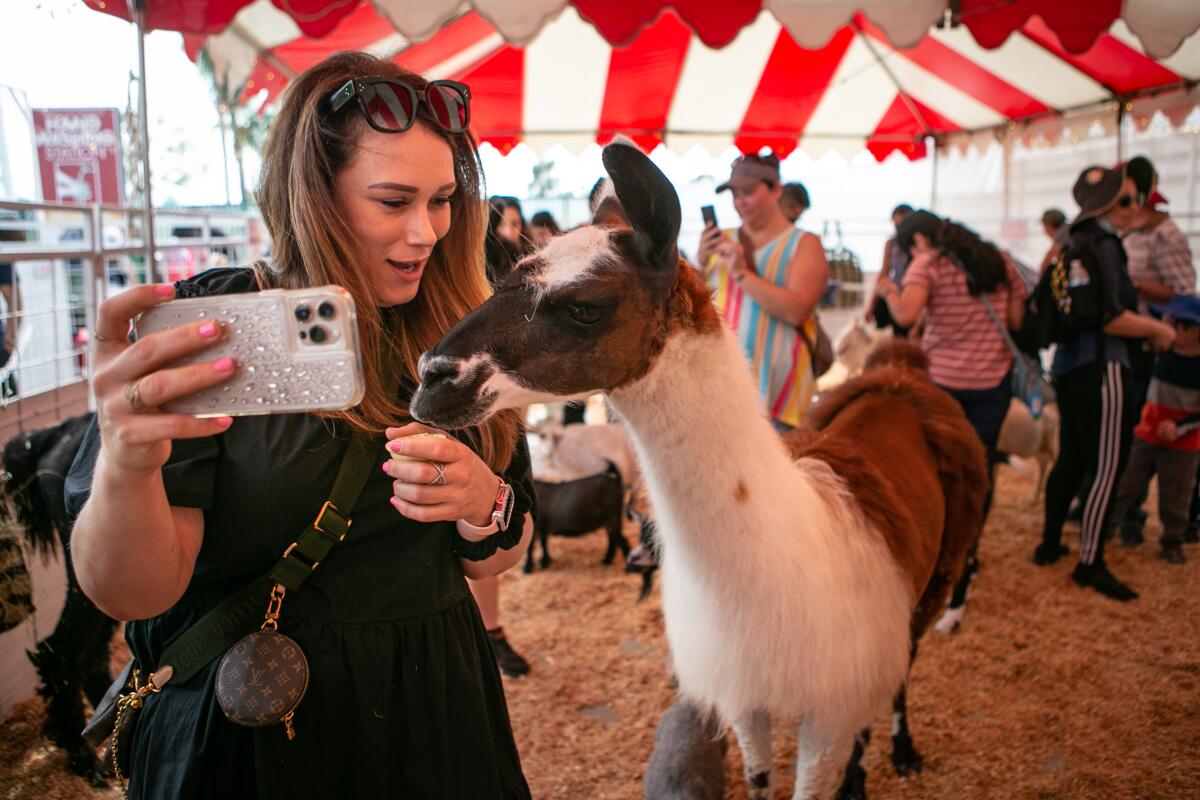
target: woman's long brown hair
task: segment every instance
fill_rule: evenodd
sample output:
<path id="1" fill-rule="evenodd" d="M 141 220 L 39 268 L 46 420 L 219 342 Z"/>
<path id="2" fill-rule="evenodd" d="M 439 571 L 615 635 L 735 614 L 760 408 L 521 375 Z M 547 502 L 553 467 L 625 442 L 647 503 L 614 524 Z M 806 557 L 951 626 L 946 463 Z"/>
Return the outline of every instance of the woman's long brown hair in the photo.
<path id="1" fill-rule="evenodd" d="M 419 355 L 436 344 L 451 327 L 490 295 L 483 260 L 486 221 L 478 153 L 469 134 L 450 134 L 431 121 L 423 105 L 417 122 L 443 138 L 452 150 L 457 187 L 451 198 L 451 224 L 446 234 L 434 247 L 414 300 L 393 310 L 379 309 L 352 229 L 335 199 L 335 177 L 349 162 L 367 122 L 350 106 L 333 116 L 327 99 L 350 79 L 378 76 L 395 77 L 420 90 L 427 81 L 389 61 L 361 53 L 339 53 L 304 72 L 290 83 L 264 149 L 258 201 L 272 240 L 273 262 L 256 265 L 256 277 L 262 287 L 296 288 L 336 284 L 352 293 L 357 307 L 366 389 L 362 403 L 352 410 L 325 414 L 374 433 L 412 420 L 408 410 L 385 393 L 381 367 L 390 360 L 400 365 L 401 378 L 415 386 Z M 506 469 L 515 448 L 519 413 L 506 410 L 467 432 L 484 461 L 495 471 Z"/>

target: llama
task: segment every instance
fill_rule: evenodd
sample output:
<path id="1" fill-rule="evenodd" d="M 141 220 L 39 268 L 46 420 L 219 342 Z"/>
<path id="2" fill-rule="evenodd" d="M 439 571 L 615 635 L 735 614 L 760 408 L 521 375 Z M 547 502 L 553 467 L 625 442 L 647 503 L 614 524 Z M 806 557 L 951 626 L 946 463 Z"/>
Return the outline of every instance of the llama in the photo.
<path id="1" fill-rule="evenodd" d="M 899 363 L 878 366 L 833 391 L 814 412 L 814 430 L 780 438 L 765 418 L 744 354 L 713 308 L 708 290 L 678 255 L 679 201 L 667 178 L 636 148 L 614 142 L 602 156 L 632 229 L 584 227 L 557 238 L 521 263 L 494 296 L 456 325 L 419 363 L 421 382 L 410 404 L 415 418 L 450 429 L 470 426 L 501 409 L 604 392 L 629 428 L 656 515 L 661 556 L 663 614 L 680 691 L 685 699 L 731 723 L 742 750 L 751 798 L 771 797 L 771 716 L 799 722 L 795 798 L 828 797 L 836 790 L 856 737 L 890 698 L 901 704 L 914 644 L 940 610 L 979 526 L 986 476 L 984 451 L 957 404 L 919 372 Z M 904 770 L 920 767 L 903 725 L 894 740 Z"/>

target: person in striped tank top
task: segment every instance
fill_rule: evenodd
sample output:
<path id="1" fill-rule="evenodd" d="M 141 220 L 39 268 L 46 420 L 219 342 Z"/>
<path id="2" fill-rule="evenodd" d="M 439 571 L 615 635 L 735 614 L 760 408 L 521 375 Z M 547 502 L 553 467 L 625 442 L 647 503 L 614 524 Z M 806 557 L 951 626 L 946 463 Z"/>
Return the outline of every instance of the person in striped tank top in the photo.
<path id="1" fill-rule="evenodd" d="M 987 450 L 989 461 L 989 490 L 985 498 L 984 519 L 990 507 L 999 433 L 1012 397 L 1011 375 L 1012 357 L 1006 339 L 986 311 L 981 298 L 986 298 L 998 318 L 1012 331 L 1020 328 L 1027 291 L 1010 258 L 966 227 L 926 211 L 917 211 L 905 218 L 897 230 L 897 244 L 912 256 L 901 287 L 884 275 L 876 286 L 895 324 L 907 328 L 925 317 L 921 343 L 929 358 L 932 381 L 956 399 Z M 948 607 L 947 629 L 958 626 L 971 576 L 977 569 L 977 539 Z"/>
<path id="2" fill-rule="evenodd" d="M 828 281 L 829 269 L 819 238 L 796 228 L 780 209 L 781 187 L 778 156 L 747 155 L 735 160 L 730 179 L 718 187 L 717 191 L 732 190 L 734 206 L 743 224 L 739 231 L 722 231 L 710 224 L 702 236 L 697 257 L 714 292 L 714 303 L 742 344 L 759 387 L 764 409 L 777 429 L 785 431 L 801 425 L 815 390 L 815 377 L 807 342 L 817 341 L 815 309 Z"/>

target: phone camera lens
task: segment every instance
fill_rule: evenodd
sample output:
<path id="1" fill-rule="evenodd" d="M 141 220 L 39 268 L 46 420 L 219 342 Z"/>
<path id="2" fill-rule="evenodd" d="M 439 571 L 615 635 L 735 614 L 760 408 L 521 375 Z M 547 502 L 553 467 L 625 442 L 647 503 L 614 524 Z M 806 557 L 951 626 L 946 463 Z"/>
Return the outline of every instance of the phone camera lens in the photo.
<path id="1" fill-rule="evenodd" d="M 318 344 L 325 342 L 328 338 L 328 332 L 323 326 L 315 325 L 309 330 L 309 337 L 312 342 Z"/>
<path id="2" fill-rule="evenodd" d="M 331 320 L 335 315 L 335 307 L 331 302 L 325 301 L 318 306 L 318 314 L 322 319 Z"/>
<path id="3" fill-rule="evenodd" d="M 301 304 L 296 307 L 294 311 L 295 318 L 300 322 L 304 322 L 310 319 L 311 315 L 311 308 L 306 304 Z"/>

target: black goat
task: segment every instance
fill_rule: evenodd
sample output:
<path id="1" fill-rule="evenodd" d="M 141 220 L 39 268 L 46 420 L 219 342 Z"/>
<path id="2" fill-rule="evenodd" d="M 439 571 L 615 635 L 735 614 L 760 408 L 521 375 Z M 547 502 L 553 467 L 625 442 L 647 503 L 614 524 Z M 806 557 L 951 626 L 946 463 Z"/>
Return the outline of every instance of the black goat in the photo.
<path id="1" fill-rule="evenodd" d="M 556 483 L 533 480 L 538 502 L 538 511 L 534 527 L 535 539 L 541 543 L 542 553 L 540 564 L 545 569 L 551 562 L 547 547 L 547 540 L 550 534 L 565 536 L 580 536 L 602 528 L 606 530 L 608 537 L 608 547 L 602 563 L 611 564 L 618 548 L 627 560 L 629 555 L 629 546 L 622 533 L 624 496 L 621 475 L 611 462 L 604 473 L 575 480 Z M 524 571 L 530 574 L 533 570 L 533 542 L 527 553 Z"/>
<path id="2" fill-rule="evenodd" d="M 39 692 L 46 702 L 45 734 L 67 753 L 70 770 L 97 786 L 106 786 L 103 768 L 93 749 L 79 736 L 86 722 L 82 701 L 85 694 L 93 706 L 100 701 L 112 680 L 109 670 L 109 644 L 118 625 L 87 600 L 76 581 L 69 546 L 72 525 L 65 508 L 64 481 L 93 415 L 85 413 L 48 428 L 25 432 L 7 441 L 3 451 L 5 473 L 2 491 L 12 517 L 25 529 L 28 542 L 46 557 L 61 547 L 68 583 L 66 601 L 54 631 L 29 654 L 42 683 Z"/>

